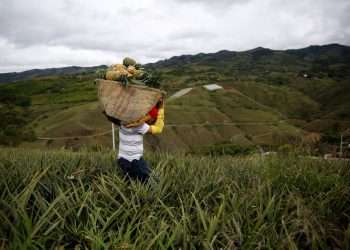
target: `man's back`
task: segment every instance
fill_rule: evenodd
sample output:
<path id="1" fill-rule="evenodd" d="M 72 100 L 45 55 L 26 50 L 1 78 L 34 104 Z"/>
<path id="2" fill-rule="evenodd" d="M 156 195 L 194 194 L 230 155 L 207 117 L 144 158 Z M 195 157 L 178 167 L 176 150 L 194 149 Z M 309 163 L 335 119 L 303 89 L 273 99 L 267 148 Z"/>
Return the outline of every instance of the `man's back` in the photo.
<path id="1" fill-rule="evenodd" d="M 149 129 L 149 125 L 145 123 L 141 125 L 140 126 L 131 128 L 127 128 L 123 126 L 120 126 L 119 133 L 119 149 L 118 158 L 123 158 L 129 161 L 138 160 L 142 157 L 143 153 L 143 135 L 147 133 Z"/>

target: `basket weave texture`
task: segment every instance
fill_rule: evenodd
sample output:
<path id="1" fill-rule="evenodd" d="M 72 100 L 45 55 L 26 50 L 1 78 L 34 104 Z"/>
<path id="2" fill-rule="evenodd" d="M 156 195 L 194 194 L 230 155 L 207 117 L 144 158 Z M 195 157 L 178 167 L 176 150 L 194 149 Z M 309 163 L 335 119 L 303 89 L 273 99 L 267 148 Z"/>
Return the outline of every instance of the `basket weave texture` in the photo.
<path id="1" fill-rule="evenodd" d="M 135 121 L 140 119 L 146 115 L 159 100 L 163 94 L 160 90 L 151 88 L 144 86 L 133 85 L 131 84 L 124 86 L 120 82 L 107 80 L 97 79 L 96 82 L 98 85 L 98 97 L 100 104 L 101 108 L 105 111 L 108 116 L 118 119 L 123 123 L 127 123 Z"/>

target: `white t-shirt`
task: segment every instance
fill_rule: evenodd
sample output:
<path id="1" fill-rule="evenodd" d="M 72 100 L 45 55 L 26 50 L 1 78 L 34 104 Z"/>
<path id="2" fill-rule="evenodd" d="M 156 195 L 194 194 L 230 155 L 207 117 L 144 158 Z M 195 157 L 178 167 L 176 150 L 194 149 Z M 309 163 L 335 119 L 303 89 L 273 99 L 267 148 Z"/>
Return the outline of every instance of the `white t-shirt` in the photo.
<path id="1" fill-rule="evenodd" d="M 129 161 L 138 160 L 142 157 L 143 153 L 143 135 L 146 134 L 149 129 L 149 125 L 145 123 L 144 124 L 137 127 L 129 128 L 123 127 L 125 126 L 120 126 L 119 133 L 119 149 L 118 158 L 123 158 Z"/>

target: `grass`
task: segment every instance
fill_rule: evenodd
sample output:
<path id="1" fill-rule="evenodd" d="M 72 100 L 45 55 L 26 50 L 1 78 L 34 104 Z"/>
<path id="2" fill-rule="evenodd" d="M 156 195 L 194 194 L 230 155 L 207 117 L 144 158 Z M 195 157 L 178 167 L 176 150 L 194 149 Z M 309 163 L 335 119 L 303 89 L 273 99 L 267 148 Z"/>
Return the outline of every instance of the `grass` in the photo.
<path id="1" fill-rule="evenodd" d="M 17 149 L 1 149 L 0 154 L 0 246 L 4 249 L 218 249 L 346 249 L 350 247 L 350 165 L 345 162 L 331 162 L 296 157 L 292 155 L 278 156 L 262 159 L 258 157 L 242 158 L 221 157 L 217 158 L 164 154 L 145 156 L 152 166 L 154 175 L 158 176 L 159 182 L 153 180 L 145 185 L 135 182 L 127 183 L 113 164 L 114 154 L 110 152 L 84 152 L 74 153 L 67 151 L 28 151 Z"/>
<path id="2" fill-rule="evenodd" d="M 308 119 L 310 115 L 318 113 L 320 106 L 307 95 L 308 90 L 294 88 L 283 85 L 270 85 L 266 82 L 261 82 L 253 72 L 246 79 L 232 73 L 228 64 L 224 67 L 195 64 L 189 67 L 182 67 L 174 71 L 164 72 L 165 89 L 170 93 L 183 87 L 196 86 L 191 92 L 182 97 L 168 102 L 166 106 L 166 124 L 195 125 L 186 129 L 171 127 L 165 129 L 167 141 L 163 139 L 147 141 L 153 147 L 170 149 L 183 148 L 190 151 L 193 147 L 200 147 L 231 140 L 240 136 L 239 144 L 244 145 L 255 143 L 263 145 L 269 144 L 273 145 L 283 143 L 290 137 L 300 137 L 296 127 L 292 124 L 282 127 L 278 122 L 287 118 L 295 118 Z M 35 132 L 36 137 L 53 137 L 78 136 L 95 134 L 109 129 L 110 125 L 102 115 L 97 100 L 96 87 L 93 83 L 93 75 L 84 76 L 76 75 L 40 78 L 20 81 L 14 84 L 4 84 L 0 87 L 1 91 L 11 91 L 17 95 L 23 95 L 31 100 L 31 104 L 26 112 L 28 117 L 24 129 Z M 74 141 L 75 148 L 88 144 L 93 145 L 101 143 L 105 146 L 110 146 L 110 141 L 103 138 L 96 138 L 89 140 Z M 224 85 L 224 90 L 209 92 L 203 89 L 201 85 L 207 83 L 218 83 Z M 50 143 L 50 147 L 70 147 L 72 143 L 66 139 Z M 213 76 L 214 72 L 226 77 L 226 72 L 228 78 L 219 80 L 201 79 L 197 82 L 193 78 Z M 21 146 L 28 144 L 38 148 L 46 142 L 18 140 L 18 143 L 8 145 L 15 145 L 22 142 Z M 333 116 L 337 116 L 347 112 L 345 105 L 342 110 L 337 108 Z M 182 78 L 192 78 L 187 82 L 180 83 Z M 199 124 L 210 123 L 205 127 L 195 127 Z M 261 136 L 268 133 L 275 134 L 277 136 Z M 289 82 L 294 83 L 293 73 Z M 226 123 L 242 123 L 240 124 L 222 125 Z M 259 139 L 248 139 L 259 135 Z M 192 136 L 188 136 L 188 131 L 192 132 Z M 169 144 L 177 144 L 173 146 Z"/>
<path id="3" fill-rule="evenodd" d="M 223 90 L 215 92 L 209 92 L 200 87 L 196 87 L 189 94 L 166 103 L 166 124 L 173 126 L 166 126 L 163 135 L 155 139 L 147 138 L 147 144 L 152 148 L 159 148 L 172 151 L 181 148 L 188 151 L 196 147 L 206 146 L 230 140 L 241 145 L 245 145 L 257 142 L 264 144 L 275 144 L 280 142 L 273 138 L 259 137 L 259 140 L 250 141 L 247 136 L 254 136 L 276 131 L 284 134 L 287 130 L 278 125 L 278 121 L 282 118 L 273 109 L 258 105 L 251 100 L 232 91 Z M 97 102 L 82 103 L 80 105 L 69 103 L 63 105 L 58 103 L 47 105 L 33 105 L 37 116 L 28 126 L 33 127 L 38 137 L 56 137 L 90 135 L 110 130 L 110 124 L 102 114 Z M 74 140 L 74 148 L 88 144 L 93 145 L 101 143 L 105 146 L 110 146 L 110 140 L 94 138 L 90 140 Z M 50 147 L 70 147 L 72 143 L 68 139 L 50 143 Z M 46 142 L 37 141 L 30 143 L 32 147 L 39 148 L 41 144 Z M 298 134 L 292 130 L 285 135 L 292 134 L 298 137 Z M 272 131 L 272 124 L 277 126 Z M 79 93 L 75 91 L 71 95 Z M 249 124 L 253 122 L 258 124 Z"/>
<path id="4" fill-rule="evenodd" d="M 295 89 L 285 86 L 278 86 L 270 85 L 254 82 L 241 82 L 237 81 L 234 85 L 237 89 L 246 94 L 255 100 L 279 111 L 286 115 L 290 118 L 301 118 L 305 119 L 314 115 L 320 111 L 320 105 L 309 97 L 301 92 Z"/>
<path id="5" fill-rule="evenodd" d="M 280 137 L 296 137 L 301 136 L 296 126 L 302 130 L 306 128 L 308 132 L 318 132 L 337 136 L 348 127 L 350 104 L 349 99 L 350 87 L 349 47 L 335 45 L 318 47 L 314 46 L 298 50 L 276 51 L 261 48 L 243 52 L 220 51 L 216 53 L 178 56 L 155 64 L 145 65 L 149 69 L 156 70 L 161 76 L 164 90 L 170 95 L 183 88 L 194 87 L 193 91 L 182 97 L 168 102 L 166 110 L 166 123 L 188 124 L 209 122 L 213 125 L 206 132 L 211 132 L 210 137 L 214 138 L 210 144 L 223 142 L 244 133 L 242 144 L 252 143 L 265 144 L 280 144 Z M 17 127 L 15 121 L 11 122 L 6 118 L 6 126 L 0 126 L 0 138 L 4 145 L 16 145 L 22 142 L 31 143 L 26 137 L 32 138 L 32 136 L 15 136 L 25 129 L 30 135 L 34 131 L 38 137 L 54 137 L 65 136 L 68 130 L 73 131 L 77 136 L 102 130 L 109 127 L 108 122 L 95 122 L 101 118 L 100 110 L 90 110 L 90 105 L 96 105 L 97 101 L 96 87 L 93 83 L 96 76 L 90 68 L 88 72 L 82 72 L 71 75 L 74 69 L 52 71 L 54 75 L 24 80 L 14 83 L 0 84 L 0 108 L 8 112 L 14 106 L 26 106 L 26 115 L 25 126 Z M 289 119 L 299 120 L 299 123 L 291 123 L 287 126 L 256 126 L 246 125 L 234 126 L 226 136 L 222 136 L 221 129 L 217 129 L 214 124 L 229 122 L 277 122 L 281 120 L 289 121 Z M 167 137 L 170 141 L 179 142 L 174 148 L 184 147 L 189 148 L 194 145 L 202 146 L 202 140 L 191 140 L 189 145 L 185 143 L 188 131 L 170 129 Z M 201 85 L 215 83 L 223 86 L 224 90 L 209 92 L 203 89 Z M 51 146 L 67 146 L 68 142 L 55 143 Z M 259 140 L 248 140 L 253 136 L 258 135 L 261 130 Z M 278 136 L 260 136 L 272 131 Z M 155 146 L 164 148 L 170 144 L 162 143 Z M 97 139 L 91 141 L 91 146 L 100 143 Z M 339 131 L 333 131 L 332 126 L 340 127 Z M 11 106 L 7 107 L 7 102 L 11 102 Z M 304 72 L 310 77 L 303 77 Z M 23 116 L 19 111 L 17 117 Z M 179 136 L 179 140 L 171 135 Z M 65 70 L 67 75 L 61 75 Z M 335 121 L 330 125 L 329 120 Z M 40 143 L 36 141 L 33 146 Z M 86 141 L 79 146 L 85 145 Z"/>
<path id="6" fill-rule="evenodd" d="M 38 135 L 45 135 L 53 137 L 56 136 L 63 136 L 75 130 L 76 135 L 81 135 L 86 129 L 94 131 L 104 131 L 110 128 L 110 124 L 104 116 L 103 116 L 101 111 L 97 102 L 90 103 L 79 105 L 53 113 L 51 113 L 47 117 L 43 119 L 38 118 L 33 122 L 38 124 L 36 127 L 36 131 Z"/>

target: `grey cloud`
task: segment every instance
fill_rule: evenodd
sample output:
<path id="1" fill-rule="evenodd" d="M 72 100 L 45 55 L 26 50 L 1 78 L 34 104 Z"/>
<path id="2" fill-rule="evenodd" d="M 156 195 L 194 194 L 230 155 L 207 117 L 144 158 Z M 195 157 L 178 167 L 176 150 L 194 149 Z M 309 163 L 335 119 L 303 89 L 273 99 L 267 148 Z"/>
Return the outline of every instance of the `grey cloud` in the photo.
<path id="1" fill-rule="evenodd" d="M 18 46 L 23 47 L 39 44 L 45 44 L 52 41 L 56 37 L 64 36 L 66 34 L 77 32 L 77 27 L 70 25 L 61 13 L 52 11 L 54 9 L 50 9 L 50 5 L 42 5 L 42 7 L 38 8 L 34 5 L 29 5 L 23 1 L 9 1 L 0 11 L 0 25 L 1 33 L 0 35 Z"/>
<path id="2" fill-rule="evenodd" d="M 250 2 L 251 0 L 214 0 L 175 0 L 175 1 L 183 3 L 195 3 L 205 5 L 214 6 L 218 6 L 225 7 L 230 6 L 234 4 L 244 4 Z"/>
<path id="3" fill-rule="evenodd" d="M 349 16 L 350 10 L 350 2 L 347 0 L 341 0 L 329 1 L 325 0 L 311 1 L 304 1 L 297 4 L 294 4 L 289 1 L 284 0 L 278 7 L 282 8 L 284 5 L 283 11 L 287 14 L 294 17 L 297 26 L 299 26 L 301 35 L 295 36 L 294 34 L 294 39 L 298 39 L 302 46 L 313 44 L 322 44 L 335 42 L 345 44 L 350 44 L 350 20 Z"/>
<path id="4" fill-rule="evenodd" d="M 168 37 L 171 39 L 179 40 L 186 39 L 209 39 L 213 38 L 214 35 L 215 37 L 215 33 L 211 32 L 203 31 L 196 30 L 198 31 L 192 30 L 194 31 L 188 31 L 176 33 Z"/>
<path id="5" fill-rule="evenodd" d="M 310 0 L 298 1 L 276 0 L 223 0 L 219 1 L 201 0 L 174 0 L 170 1 L 152 0 L 141 0 L 136 3 L 125 0 L 105 0 L 98 2 L 91 0 L 80 1 L 70 0 L 57 1 L 53 0 L 0 0 L 0 71 L 4 72 L 9 69 L 28 69 L 34 67 L 49 67 L 75 64 L 80 65 L 109 64 L 127 55 L 133 56 L 144 63 L 177 55 L 202 52 L 213 52 L 224 49 L 233 50 L 244 50 L 260 46 L 281 49 L 336 42 L 350 44 L 350 0 Z"/>

